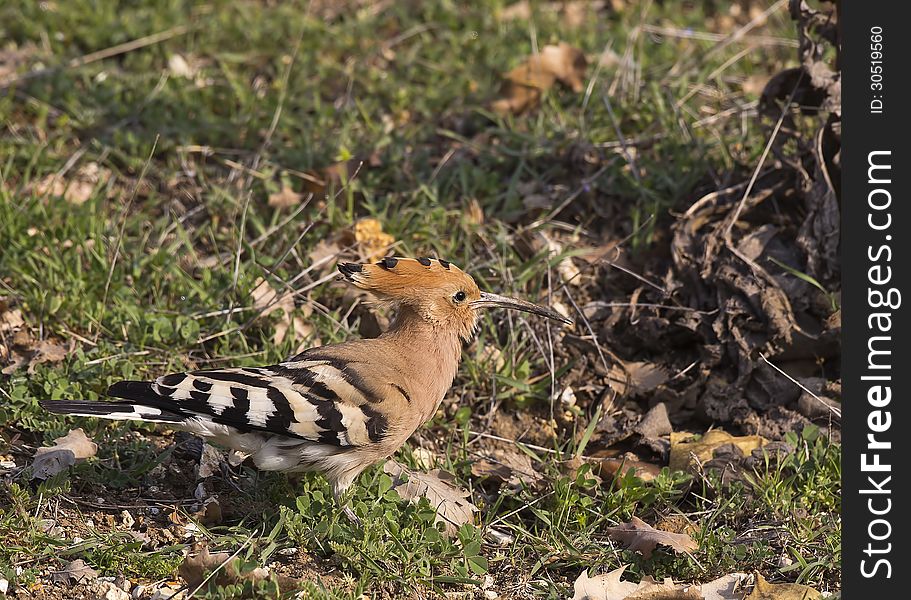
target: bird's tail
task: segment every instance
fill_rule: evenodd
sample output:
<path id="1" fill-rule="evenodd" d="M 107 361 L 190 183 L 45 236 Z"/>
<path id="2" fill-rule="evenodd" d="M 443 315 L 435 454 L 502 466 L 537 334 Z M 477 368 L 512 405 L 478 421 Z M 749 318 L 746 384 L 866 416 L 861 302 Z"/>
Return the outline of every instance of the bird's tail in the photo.
<path id="1" fill-rule="evenodd" d="M 155 407 L 128 402 L 107 402 L 56 400 L 43 400 L 38 403 L 45 409 L 53 413 L 75 416 L 93 417 L 112 420 L 137 420 L 158 423 L 169 423 L 176 424 L 184 422 L 188 417 L 165 411 Z"/>

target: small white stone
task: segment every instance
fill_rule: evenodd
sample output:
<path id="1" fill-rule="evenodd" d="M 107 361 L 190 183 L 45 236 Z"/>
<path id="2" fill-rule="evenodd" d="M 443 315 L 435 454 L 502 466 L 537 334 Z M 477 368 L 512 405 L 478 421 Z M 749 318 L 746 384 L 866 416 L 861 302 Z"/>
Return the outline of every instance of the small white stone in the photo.
<path id="1" fill-rule="evenodd" d="M 9 581 L 5 579 L 0 579 L 0 594 L 6 594 L 9 588 Z"/>
<path id="2" fill-rule="evenodd" d="M 487 600 L 495 600 L 499 598 L 499 594 L 496 592 L 492 590 L 484 590 L 484 595 Z"/>
<path id="3" fill-rule="evenodd" d="M 577 401 L 576 396 L 572 387 L 568 385 L 562 392 L 560 398 L 560 402 L 567 406 L 574 406 Z"/>
<path id="4" fill-rule="evenodd" d="M 155 590 L 151 596 L 150 600 L 168 600 L 174 597 L 178 593 L 178 589 L 175 589 L 168 586 L 164 586 Z"/>
<path id="5" fill-rule="evenodd" d="M 127 528 L 132 528 L 135 523 L 135 520 L 129 512 L 123 509 L 120 514 L 123 525 Z"/>

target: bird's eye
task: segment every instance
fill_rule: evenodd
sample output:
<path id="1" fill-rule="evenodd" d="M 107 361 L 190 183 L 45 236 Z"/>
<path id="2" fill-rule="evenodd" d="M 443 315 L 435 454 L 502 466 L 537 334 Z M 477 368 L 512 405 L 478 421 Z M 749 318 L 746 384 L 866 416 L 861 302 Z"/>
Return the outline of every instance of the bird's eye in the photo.
<path id="1" fill-rule="evenodd" d="M 453 299 L 456 303 L 460 303 L 464 301 L 465 300 L 467 296 L 465 292 L 463 291 L 458 291 L 455 295 L 454 293 Z"/>

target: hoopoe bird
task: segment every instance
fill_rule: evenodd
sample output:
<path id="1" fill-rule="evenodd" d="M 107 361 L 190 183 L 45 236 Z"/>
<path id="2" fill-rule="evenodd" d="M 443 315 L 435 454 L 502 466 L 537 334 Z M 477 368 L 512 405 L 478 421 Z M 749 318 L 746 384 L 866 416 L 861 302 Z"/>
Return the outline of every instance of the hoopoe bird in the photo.
<path id="1" fill-rule="evenodd" d="M 121 381 L 111 386 L 106 394 L 121 401 L 107 402 L 52 400 L 40 402 L 45 409 L 60 414 L 118 420 L 135 420 L 158 423 L 195 434 L 247 456 L 260 470 L 292 472 L 317 471 L 327 477 L 336 500 L 350 519 L 358 520 L 342 497 L 363 469 L 394 454 L 416 430 L 434 415 L 455 378 L 463 345 L 476 331 L 482 309 L 496 307 L 519 310 L 570 324 L 571 320 L 552 310 L 521 300 L 481 291 L 472 277 L 448 261 L 428 258 L 409 259 L 388 257 L 375 264 L 339 263 L 338 270 L 345 280 L 394 308 L 396 315 L 388 330 L 374 339 L 359 339 L 307 349 L 287 361 L 267 367 L 202 370 L 165 375 L 153 381 Z"/>

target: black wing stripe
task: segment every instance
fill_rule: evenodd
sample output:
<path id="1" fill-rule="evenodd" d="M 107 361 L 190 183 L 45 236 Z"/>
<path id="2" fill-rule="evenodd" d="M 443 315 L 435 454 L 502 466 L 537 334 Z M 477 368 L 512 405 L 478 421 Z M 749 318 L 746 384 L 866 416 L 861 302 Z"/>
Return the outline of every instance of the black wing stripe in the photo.
<path id="1" fill-rule="evenodd" d="M 250 387 L 269 388 L 272 386 L 266 377 L 227 371 L 196 371 L 191 373 L 192 375 L 218 381 L 242 384 Z"/>
<path id="2" fill-rule="evenodd" d="M 343 448 L 383 439 L 388 433 L 389 421 L 370 404 L 383 400 L 346 361 L 313 352 L 303 359 L 317 363 L 312 371 L 303 365 L 297 368 L 281 365 L 258 369 L 209 370 L 167 375 L 154 382 L 123 381 L 110 387 L 109 395 L 137 402 L 143 405 L 190 418 L 196 418 L 232 427 L 241 432 L 259 431 L 328 444 Z M 314 408 L 316 414 L 306 417 L 308 404 Z M 408 392 L 392 383 L 409 402 Z M 360 394 L 362 398 L 346 398 L 350 394 Z M 350 386 L 346 392 L 342 380 Z M 313 427 L 304 422 L 313 419 Z M 295 414 L 295 409 L 306 412 Z"/>
<path id="3" fill-rule="evenodd" d="M 377 396 L 364 379 L 353 370 L 348 368 L 348 362 L 332 357 L 308 352 L 297 360 L 304 361 L 322 362 L 336 370 L 341 378 L 353 387 L 365 398 L 370 402 L 378 401 Z M 280 365 L 272 368 L 276 375 L 284 376 L 301 385 L 312 386 L 314 379 L 314 374 L 305 367 L 301 368 L 289 368 Z"/>
<path id="4" fill-rule="evenodd" d="M 240 387 L 231 386 L 230 389 L 233 405 L 225 409 L 219 417 L 220 421 L 225 424 L 240 423 L 248 423 L 248 413 L 250 409 L 250 403 L 248 390 Z"/>
<path id="5" fill-rule="evenodd" d="M 320 427 L 324 430 L 320 434 L 320 441 L 337 445 L 341 444 L 341 440 L 339 434 L 343 434 L 348 431 L 342 422 L 342 414 L 333 402 L 318 400 L 314 398 L 307 398 L 314 403 L 320 416 L 316 423 Z"/>
<path id="6" fill-rule="evenodd" d="M 267 429 L 275 431 L 288 431 L 292 422 L 297 422 L 289 401 L 282 391 L 274 387 L 270 387 L 267 391 L 267 396 L 274 406 L 275 410 L 267 419 L 265 424 Z"/>
<path id="7" fill-rule="evenodd" d="M 373 442 L 380 442 L 386 437 L 388 430 L 388 421 L 386 417 L 378 411 L 367 405 L 360 406 L 363 413 L 368 419 L 366 426 L 369 438 Z"/>
<path id="8" fill-rule="evenodd" d="M 210 382 L 204 381 L 198 378 L 194 378 L 192 382 L 193 387 L 197 390 L 204 392 L 210 392 L 214 385 Z"/>
<path id="9" fill-rule="evenodd" d="M 186 379 L 187 375 L 184 373 L 176 373 L 165 376 L 161 378 L 161 383 L 167 386 L 172 387 L 177 387 Z"/>

